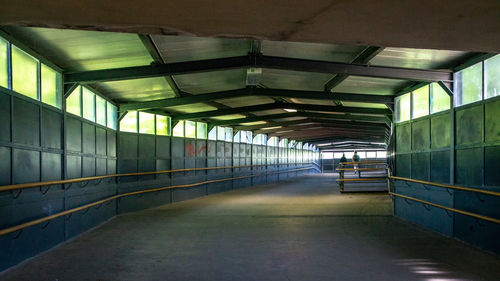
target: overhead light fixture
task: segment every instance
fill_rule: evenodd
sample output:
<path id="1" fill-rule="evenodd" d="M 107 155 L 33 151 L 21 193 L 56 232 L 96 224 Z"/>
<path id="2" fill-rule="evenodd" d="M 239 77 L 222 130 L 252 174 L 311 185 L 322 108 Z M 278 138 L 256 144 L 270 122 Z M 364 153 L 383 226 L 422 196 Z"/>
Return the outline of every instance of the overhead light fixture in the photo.
<path id="1" fill-rule="evenodd" d="M 297 110 L 295 109 L 285 109 L 287 108 L 283 109 L 288 112 L 297 112 Z"/>

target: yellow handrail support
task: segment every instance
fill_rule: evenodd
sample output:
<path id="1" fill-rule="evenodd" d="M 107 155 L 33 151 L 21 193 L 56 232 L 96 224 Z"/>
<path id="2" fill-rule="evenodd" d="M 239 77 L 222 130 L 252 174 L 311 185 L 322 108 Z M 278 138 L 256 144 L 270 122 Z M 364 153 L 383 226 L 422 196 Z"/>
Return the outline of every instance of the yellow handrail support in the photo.
<path id="1" fill-rule="evenodd" d="M 449 211 L 476 218 L 495 223 L 500 224 L 500 220 L 482 215 L 466 211 L 460 210 L 453 208 L 444 206 L 430 202 L 400 194 L 392 192 L 389 192 L 390 195 L 410 200 L 424 204 L 435 207 L 443 209 Z"/>
<path id="2" fill-rule="evenodd" d="M 0 236 L 4 235 L 44 222 L 66 215 L 67 215 L 95 206 L 117 199 L 130 196 L 141 194 L 154 192 L 172 189 L 185 188 L 197 186 L 207 184 L 220 182 L 254 177 L 276 173 L 281 173 L 305 170 L 313 169 L 320 172 L 317 168 L 311 167 L 302 168 L 289 170 L 274 171 L 263 173 L 251 175 L 211 180 L 190 184 L 176 185 L 172 186 L 168 186 L 150 189 L 137 191 L 121 194 L 116 195 L 91 203 L 78 207 L 64 211 L 45 217 L 41 218 L 18 225 L 7 228 L 0 230 Z"/>

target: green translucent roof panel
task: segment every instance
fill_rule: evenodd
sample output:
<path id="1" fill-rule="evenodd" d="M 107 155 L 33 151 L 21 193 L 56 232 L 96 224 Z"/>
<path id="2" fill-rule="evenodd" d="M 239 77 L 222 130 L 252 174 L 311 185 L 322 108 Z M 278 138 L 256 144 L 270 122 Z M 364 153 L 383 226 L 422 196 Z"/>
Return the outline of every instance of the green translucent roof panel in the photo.
<path id="1" fill-rule="evenodd" d="M 231 115 L 225 115 L 221 116 L 213 117 L 210 119 L 217 120 L 228 120 L 244 118 L 246 116 L 238 114 L 233 114 Z"/>
<path id="2" fill-rule="evenodd" d="M 139 38 L 136 34 L 108 32 L 88 31 L 64 29 L 16 27 L 11 26 L 6 29 L 10 34 L 32 48 L 45 57 L 67 71 L 81 71 L 146 65 L 152 62 L 151 57 Z"/>
<path id="3" fill-rule="evenodd" d="M 359 93 L 364 94 L 391 95 L 405 86 L 408 82 L 403 80 L 391 79 L 376 78 L 355 76 L 350 76 L 337 86 L 333 89 L 336 92 Z"/>
<path id="4" fill-rule="evenodd" d="M 106 82 L 93 84 L 93 87 L 103 93 L 108 97 L 118 102 L 135 101 L 145 101 L 169 98 L 175 97 L 175 95 L 164 77 L 156 77 L 154 78 L 150 78 L 129 80 Z"/>
<path id="5" fill-rule="evenodd" d="M 193 104 L 183 105 L 178 106 L 174 106 L 166 108 L 169 112 L 170 111 L 178 113 L 191 113 L 202 112 L 206 111 L 217 110 L 217 108 L 201 103 L 197 103 Z"/>
<path id="6" fill-rule="evenodd" d="M 223 99 L 216 101 L 227 106 L 234 107 L 239 107 L 264 104 L 271 103 L 275 102 L 274 101 L 273 99 L 267 97 L 253 96 L 246 96 L 244 97 L 235 98 L 227 99 Z"/>
<path id="7" fill-rule="evenodd" d="M 286 99 L 294 103 L 307 104 L 326 105 L 328 105 L 333 106 L 334 104 L 333 100 L 326 100 L 308 99 L 289 98 Z"/>
<path id="8" fill-rule="evenodd" d="M 246 39 L 213 38 L 191 37 L 179 36 L 152 35 L 152 38 L 164 61 L 171 63 L 176 62 L 212 59 L 237 56 L 242 56 L 247 55 L 251 47 L 251 41 Z"/>
<path id="9" fill-rule="evenodd" d="M 269 69 L 263 69 L 260 84 L 261 85 L 267 88 L 286 89 L 295 90 L 299 90 L 324 91 L 324 84 L 333 76 L 329 74 L 307 72 L 303 72 L 283 70 Z"/>
<path id="10" fill-rule="evenodd" d="M 368 103 L 352 102 L 343 102 L 341 103 L 345 106 L 354 107 L 373 108 L 376 108 L 387 109 L 387 106 L 383 104 Z"/>
<path id="11" fill-rule="evenodd" d="M 336 45 L 330 44 L 308 43 L 277 41 L 270 41 L 264 40 L 261 44 L 262 53 L 265 55 L 274 56 L 295 58 L 304 59 L 341 62 L 351 62 L 359 53 L 363 51 L 365 47 L 361 46 Z"/>
<path id="12" fill-rule="evenodd" d="M 398 48 L 386 48 L 369 62 L 373 65 L 389 66 L 398 67 L 426 69 L 445 68 L 450 68 L 457 64 L 468 53 L 459 51 L 440 50 L 422 49 Z"/>
<path id="13" fill-rule="evenodd" d="M 206 72 L 173 76 L 180 89 L 188 93 L 194 94 L 198 94 L 238 89 L 246 87 L 246 69 L 236 69 L 232 70 L 229 70 Z"/>

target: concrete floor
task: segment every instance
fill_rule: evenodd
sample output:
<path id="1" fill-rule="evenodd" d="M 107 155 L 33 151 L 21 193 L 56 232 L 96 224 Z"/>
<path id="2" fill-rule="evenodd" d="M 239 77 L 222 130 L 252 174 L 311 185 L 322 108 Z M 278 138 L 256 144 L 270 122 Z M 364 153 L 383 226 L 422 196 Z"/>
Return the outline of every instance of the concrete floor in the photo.
<path id="1" fill-rule="evenodd" d="M 260 280 L 420 280 L 435 281 L 468 280 L 500 280 L 500 258 L 475 249 L 462 243 L 422 229 L 392 217 L 391 201 L 386 194 L 338 194 L 332 176 L 312 175 L 290 181 L 233 191 L 119 216 L 104 225 L 0 275 L 0 280 Z"/>

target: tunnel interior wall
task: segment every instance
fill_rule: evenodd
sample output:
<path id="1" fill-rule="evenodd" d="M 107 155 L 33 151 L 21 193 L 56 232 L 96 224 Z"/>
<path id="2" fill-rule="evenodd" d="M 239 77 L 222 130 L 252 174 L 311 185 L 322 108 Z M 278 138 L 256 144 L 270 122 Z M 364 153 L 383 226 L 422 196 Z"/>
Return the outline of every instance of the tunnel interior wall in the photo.
<path id="1" fill-rule="evenodd" d="M 391 158 L 394 162 L 395 176 L 434 182 L 465 186 L 488 190 L 500 191 L 500 175 L 498 167 L 500 158 L 500 102 L 499 97 L 474 103 L 424 117 L 396 124 L 395 129 L 395 155 Z M 404 219 L 441 233 L 451 236 L 492 252 L 500 253 L 500 241 L 498 237 L 500 225 L 415 202 L 396 197 L 394 203 L 395 215 Z M 476 193 L 453 190 L 402 181 L 394 181 L 395 192 L 445 206 L 495 218 L 500 217 L 500 198 Z M 454 129 L 452 119 L 455 124 Z"/>
<path id="2" fill-rule="evenodd" d="M 20 224 L 122 193 L 158 187 L 186 184 L 219 179 L 255 175 L 259 176 L 206 184 L 190 188 L 182 188 L 150 193 L 118 199 L 12 233 L 0 237 L 0 271 L 5 269 L 92 228 L 121 213 L 128 212 L 230 190 L 292 178 L 314 170 L 307 170 L 297 172 L 265 174 L 271 172 L 290 170 L 310 166 L 309 162 L 317 158 L 317 153 L 295 149 L 219 141 L 119 132 L 83 119 L 0 87 L 0 166 L 0 186 L 12 184 L 76 178 L 120 173 L 158 171 L 173 169 L 279 164 L 278 166 L 247 167 L 200 171 L 190 171 L 166 174 L 114 178 L 40 188 L 30 188 L 17 192 L 0 192 L 0 229 Z"/>

